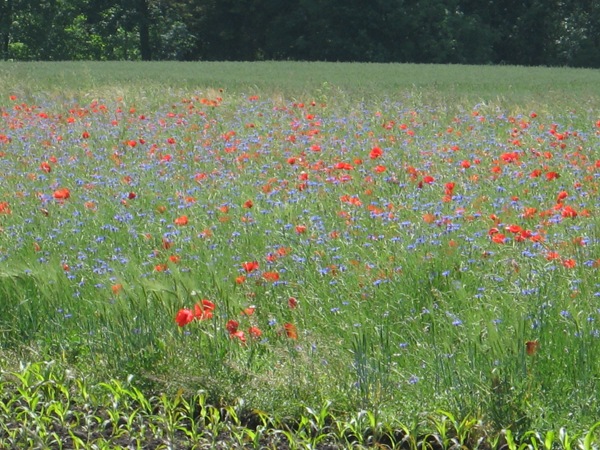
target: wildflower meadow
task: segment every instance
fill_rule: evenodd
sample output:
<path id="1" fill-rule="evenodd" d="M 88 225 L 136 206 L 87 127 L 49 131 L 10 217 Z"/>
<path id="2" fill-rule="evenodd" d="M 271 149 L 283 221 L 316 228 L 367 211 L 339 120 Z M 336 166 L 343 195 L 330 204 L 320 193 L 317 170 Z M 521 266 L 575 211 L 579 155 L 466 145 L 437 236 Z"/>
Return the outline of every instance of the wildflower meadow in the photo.
<path id="1" fill-rule="evenodd" d="M 180 74 L 168 64 L 4 64 L 0 66 L 0 346 L 3 391 L 0 443 L 36 447 L 63 448 L 85 448 L 93 440 L 98 447 L 165 448 L 536 448 L 598 448 L 600 353 L 600 250 L 599 244 L 600 108 L 599 74 L 585 70 L 300 63 L 183 65 Z"/>

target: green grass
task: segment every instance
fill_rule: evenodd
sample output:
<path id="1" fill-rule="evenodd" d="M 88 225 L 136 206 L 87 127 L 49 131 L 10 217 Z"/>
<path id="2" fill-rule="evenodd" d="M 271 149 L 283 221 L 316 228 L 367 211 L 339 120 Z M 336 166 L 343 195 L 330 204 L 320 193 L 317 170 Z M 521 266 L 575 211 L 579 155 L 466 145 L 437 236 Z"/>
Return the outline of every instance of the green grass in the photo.
<path id="1" fill-rule="evenodd" d="M 300 447 L 327 443 L 373 445 L 375 441 L 408 448 L 427 438 L 442 449 L 460 443 L 488 448 L 515 441 L 543 448 L 545 439 L 567 449 L 569 441 L 592 444 L 600 404 L 596 396 L 599 372 L 597 179 L 600 144 L 598 73 L 590 70 L 502 67 L 295 63 L 1 63 L 0 156 L 0 351 L 7 367 L 5 414 L 31 417 L 30 427 L 45 426 L 47 441 L 32 441 L 12 422 L 0 437 L 43 447 L 71 423 L 31 404 L 22 413 L 13 396 L 25 392 L 14 379 L 40 397 L 39 386 L 56 385 L 58 404 L 72 405 L 77 420 L 110 421 L 110 407 L 137 423 L 126 430 L 127 439 L 159 439 L 162 444 L 203 445 L 220 434 L 258 448 L 255 423 L 274 430 L 268 444 L 277 447 L 275 436 Z M 178 327 L 174 317 L 206 299 L 214 303 L 213 317 Z M 201 401 L 203 406 L 156 425 L 157 409 Z M 208 414 L 217 429 L 209 436 L 192 433 L 199 414 Z M 229 332 L 233 319 L 245 334 L 245 344 Z M 69 199 L 53 198 L 59 188 L 69 188 Z M 244 262 L 258 261 L 258 270 L 245 272 Z M 39 379 L 32 385 L 21 379 L 23 371 Z M 119 438 L 99 430 L 95 440 Z M 500 244 L 491 238 L 502 233 L 510 239 Z M 114 404 L 114 389 L 128 401 Z M 249 327 L 259 328 L 263 335 L 253 339 Z M 381 157 L 369 157 L 374 147 L 382 148 Z M 47 363 L 19 368 L 19 363 Z"/>
<path id="2" fill-rule="evenodd" d="M 282 95 L 287 99 L 306 95 L 315 96 L 342 95 L 351 99 L 368 101 L 412 93 L 412 100 L 417 104 L 424 98 L 429 102 L 448 98 L 490 102 L 504 106 L 522 105 L 531 102 L 535 103 L 588 102 L 599 95 L 600 75 L 594 69 L 548 68 L 538 67 L 437 65 L 292 62 L 204 62 L 200 63 L 164 62 L 131 63 L 125 62 L 71 62 L 5 63 L 0 68 L 3 90 L 30 93 L 38 91 L 52 94 L 90 96 L 104 91 L 146 94 L 148 102 L 153 98 L 159 102 L 166 92 L 212 88 L 236 92 Z M 445 107 L 457 106 L 446 103 Z"/>

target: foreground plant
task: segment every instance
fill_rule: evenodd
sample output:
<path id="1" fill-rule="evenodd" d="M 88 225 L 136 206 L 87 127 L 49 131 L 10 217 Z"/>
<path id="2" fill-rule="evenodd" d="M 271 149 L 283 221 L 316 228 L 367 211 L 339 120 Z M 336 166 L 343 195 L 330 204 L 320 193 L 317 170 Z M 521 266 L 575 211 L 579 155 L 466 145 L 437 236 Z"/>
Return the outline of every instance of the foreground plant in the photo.
<path id="1" fill-rule="evenodd" d="M 180 392 L 147 396 L 135 386 L 132 379 L 122 382 L 113 380 L 91 386 L 54 361 L 23 366 L 15 370 L 2 372 L 0 379 L 3 395 L 0 405 L 0 445 L 12 448 L 111 448 L 118 447 L 139 448 L 241 448 L 355 449 L 366 448 L 393 449 L 510 449 L 579 449 L 588 450 L 597 449 L 600 443 L 597 433 L 600 421 L 587 431 L 569 432 L 565 428 L 543 432 L 530 430 L 517 437 L 508 429 L 496 434 L 490 434 L 470 417 L 459 420 L 449 413 L 442 411 L 425 421 L 408 426 L 397 423 L 383 423 L 370 411 L 361 411 L 351 418 L 334 415 L 329 401 L 316 411 L 309 408 L 298 418 L 282 420 L 270 417 L 259 411 L 249 411 L 242 402 L 227 407 L 208 404 L 206 393 L 187 395 Z"/>

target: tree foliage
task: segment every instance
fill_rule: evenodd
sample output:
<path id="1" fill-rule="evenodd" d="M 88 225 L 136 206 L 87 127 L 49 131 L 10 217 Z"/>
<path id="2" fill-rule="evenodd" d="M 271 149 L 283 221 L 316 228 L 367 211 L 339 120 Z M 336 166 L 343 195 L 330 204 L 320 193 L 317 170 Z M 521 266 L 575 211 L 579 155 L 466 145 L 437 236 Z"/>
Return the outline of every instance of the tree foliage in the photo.
<path id="1" fill-rule="evenodd" d="M 66 0 L 0 0 L 0 58 L 20 60 L 139 60 L 279 60 L 283 59 L 302 60 L 484 64 L 561 65 L 600 67 L 600 1 L 596 0 L 406 0 Z"/>

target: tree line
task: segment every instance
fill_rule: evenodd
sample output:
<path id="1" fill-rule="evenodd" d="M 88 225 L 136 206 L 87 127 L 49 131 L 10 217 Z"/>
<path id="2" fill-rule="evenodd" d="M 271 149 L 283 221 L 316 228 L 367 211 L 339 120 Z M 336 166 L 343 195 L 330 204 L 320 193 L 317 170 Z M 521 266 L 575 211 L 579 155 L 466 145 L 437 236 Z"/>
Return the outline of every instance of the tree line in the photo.
<path id="1" fill-rule="evenodd" d="M 600 0 L 237 0 L 0 0 L 0 59 L 20 60 L 292 60 L 485 64 L 548 65 L 555 66 L 600 67 Z"/>

